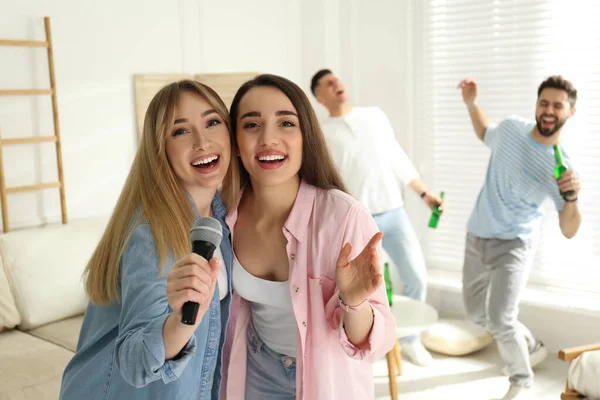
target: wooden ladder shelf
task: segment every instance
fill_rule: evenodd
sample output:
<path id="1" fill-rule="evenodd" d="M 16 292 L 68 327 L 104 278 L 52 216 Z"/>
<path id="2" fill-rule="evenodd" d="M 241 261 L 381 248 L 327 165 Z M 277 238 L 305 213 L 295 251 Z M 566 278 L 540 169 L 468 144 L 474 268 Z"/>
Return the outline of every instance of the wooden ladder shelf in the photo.
<path id="1" fill-rule="evenodd" d="M 54 136 L 32 137 L 22 138 L 0 139 L 0 197 L 3 227 L 4 233 L 9 232 L 10 228 L 8 213 L 7 195 L 17 193 L 36 191 L 55 188 L 59 189 L 63 224 L 67 224 L 67 215 L 63 169 L 59 123 L 53 51 L 50 23 L 50 18 L 45 16 L 44 20 L 46 41 L 8 40 L 4 40 L 0 39 L 0 46 L 39 47 L 46 47 L 47 53 L 50 85 L 50 89 L 36 89 L 0 90 L 0 96 L 17 96 L 50 95 L 52 102 L 54 132 Z M 22 145 L 43 143 L 54 142 L 55 144 L 58 175 L 58 182 L 6 188 L 3 154 L 3 150 L 4 146 L 15 145 Z"/>

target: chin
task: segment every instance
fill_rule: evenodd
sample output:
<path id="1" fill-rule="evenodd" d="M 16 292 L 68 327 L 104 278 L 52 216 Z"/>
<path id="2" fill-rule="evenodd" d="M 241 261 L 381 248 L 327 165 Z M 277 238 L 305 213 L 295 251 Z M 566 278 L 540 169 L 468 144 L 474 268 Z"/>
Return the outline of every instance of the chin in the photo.
<path id="1" fill-rule="evenodd" d="M 299 181 L 298 175 L 293 175 L 291 176 L 284 176 L 274 177 L 276 176 L 268 177 L 261 177 L 261 179 L 254 180 L 259 184 L 266 187 L 281 186 L 287 185 L 293 182 Z"/>

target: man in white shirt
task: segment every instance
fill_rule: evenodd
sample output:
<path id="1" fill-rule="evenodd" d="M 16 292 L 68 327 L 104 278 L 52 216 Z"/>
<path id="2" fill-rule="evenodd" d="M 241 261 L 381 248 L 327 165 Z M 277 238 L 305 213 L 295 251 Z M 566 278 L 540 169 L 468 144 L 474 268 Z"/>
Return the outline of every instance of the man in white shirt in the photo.
<path id="1" fill-rule="evenodd" d="M 352 107 L 348 102 L 344 84 L 329 70 L 325 69 L 317 72 L 313 77 L 311 83 L 311 90 L 317 101 L 326 107 L 330 115 L 321 125 L 333 159 L 350 193 L 366 207 L 373 216 L 380 230 L 384 233 L 383 246 L 397 268 L 404 287 L 403 292 L 406 296 L 421 301 L 425 300 L 427 274 L 423 255 L 416 235 L 405 210 L 401 192 L 400 181 L 410 186 L 423 200 L 430 209 L 444 203 L 439 197 L 429 191 L 410 160 L 397 141 L 392 126 L 384 113 L 379 107 Z M 404 356 L 415 364 L 425 366 L 431 362 L 431 357 L 416 335 L 402 339 L 401 349 Z"/>

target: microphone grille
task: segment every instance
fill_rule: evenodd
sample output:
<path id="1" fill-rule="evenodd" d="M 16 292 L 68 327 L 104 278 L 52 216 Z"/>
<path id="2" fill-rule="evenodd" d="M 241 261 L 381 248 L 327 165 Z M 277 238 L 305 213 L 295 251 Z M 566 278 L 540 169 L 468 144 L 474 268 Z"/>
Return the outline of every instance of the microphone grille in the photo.
<path id="1" fill-rule="evenodd" d="M 200 241 L 205 241 L 211 243 L 216 247 L 219 247 L 223 236 L 222 231 L 222 227 L 219 221 L 213 218 L 209 217 L 199 217 L 194 223 L 193 227 L 191 229 L 191 242 Z"/>

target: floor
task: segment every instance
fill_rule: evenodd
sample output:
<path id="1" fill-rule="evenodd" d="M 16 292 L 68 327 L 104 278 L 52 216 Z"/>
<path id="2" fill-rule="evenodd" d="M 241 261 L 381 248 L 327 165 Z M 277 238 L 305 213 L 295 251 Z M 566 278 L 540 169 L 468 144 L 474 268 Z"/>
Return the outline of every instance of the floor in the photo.
<path id="1" fill-rule="evenodd" d="M 463 357 L 447 357 L 434 355 L 434 363 L 427 368 L 415 366 L 407 361 L 403 361 L 403 376 L 398 377 L 399 400 L 431 400 L 444 399 L 479 400 L 500 399 L 508 388 L 508 378 L 500 374 L 502 363 L 494 345 L 492 345 L 475 354 Z M 560 400 L 560 394 L 564 389 L 568 365 L 557 358 L 556 354 L 550 353 L 545 361 L 535 368 L 535 383 L 531 390 L 531 399 L 540 400 Z M 390 400 L 387 362 L 383 359 L 374 364 L 376 400 Z"/>

